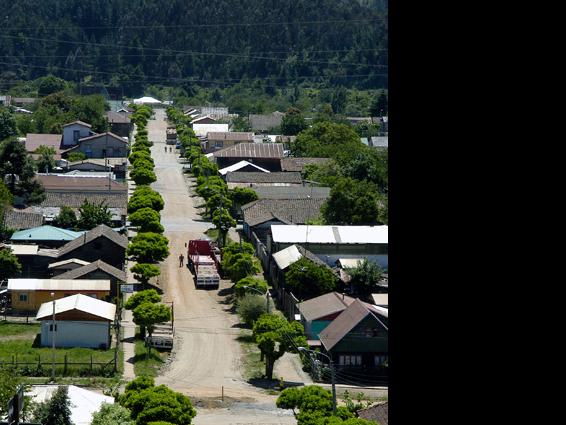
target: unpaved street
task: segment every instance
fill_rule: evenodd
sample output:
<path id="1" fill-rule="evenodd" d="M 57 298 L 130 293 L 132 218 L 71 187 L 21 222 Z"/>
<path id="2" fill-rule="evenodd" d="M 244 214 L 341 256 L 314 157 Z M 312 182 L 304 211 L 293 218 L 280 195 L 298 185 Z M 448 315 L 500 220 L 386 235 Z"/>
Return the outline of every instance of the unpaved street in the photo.
<path id="1" fill-rule="evenodd" d="M 237 337 L 240 333 L 237 317 L 229 312 L 230 305 L 223 303 L 224 297 L 217 294 L 223 291 L 195 289 L 191 273 L 187 267 L 180 267 L 178 258 L 181 253 L 187 256 L 185 244 L 191 239 L 203 237 L 203 232 L 212 225 L 199 220 L 195 207 L 200 198 L 191 198 L 187 188 L 188 182 L 173 146 L 172 153 L 164 152 L 166 123 L 164 111 L 157 109 L 155 120 L 149 120 L 147 128 L 150 140 L 154 142 L 152 152 L 158 181 L 151 186 L 161 194 L 165 202 L 165 208 L 161 213 L 165 234 L 169 239 L 170 256 L 161 266 L 159 285 L 164 290 L 163 301 L 174 303 L 175 341 L 170 363 L 162 369 L 155 383 L 163 384 L 190 396 L 194 403 L 220 400 L 223 386 L 226 400 L 236 399 L 228 408 L 199 409 L 194 424 L 296 424 L 291 411 L 284 411 L 275 407 L 275 396 L 269 395 L 262 389 L 252 386 L 243 380 L 240 362 L 241 350 Z M 230 284 L 224 281 L 220 289 Z"/>

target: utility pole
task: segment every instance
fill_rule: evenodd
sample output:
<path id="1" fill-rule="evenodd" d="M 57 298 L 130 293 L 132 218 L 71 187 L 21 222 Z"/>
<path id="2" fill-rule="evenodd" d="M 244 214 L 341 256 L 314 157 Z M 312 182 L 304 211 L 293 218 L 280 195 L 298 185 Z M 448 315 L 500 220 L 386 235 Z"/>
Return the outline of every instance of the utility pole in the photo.
<path id="1" fill-rule="evenodd" d="M 56 330 L 55 317 L 55 303 L 54 292 L 51 292 L 51 296 L 53 299 L 53 306 L 52 327 L 52 368 L 51 379 L 54 383 L 55 381 L 55 334 Z"/>

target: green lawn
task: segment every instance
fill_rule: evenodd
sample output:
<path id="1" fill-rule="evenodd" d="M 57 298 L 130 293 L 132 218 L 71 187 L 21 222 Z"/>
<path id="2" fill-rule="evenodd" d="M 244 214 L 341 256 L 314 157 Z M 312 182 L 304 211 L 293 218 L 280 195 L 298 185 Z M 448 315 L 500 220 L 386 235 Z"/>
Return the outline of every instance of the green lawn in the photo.
<path id="1" fill-rule="evenodd" d="M 139 339 L 139 334 L 136 334 L 135 346 L 134 369 L 135 376 L 145 375 L 155 377 L 158 375 L 159 370 L 169 356 L 169 352 L 156 349 L 152 347 L 149 359 L 147 357 L 147 348 L 146 348 L 143 340 Z"/>
<path id="2" fill-rule="evenodd" d="M 0 328 L 0 365 L 5 364 L 16 365 L 24 376 L 47 376 L 51 373 L 52 357 L 53 350 L 49 347 L 39 347 L 40 337 L 39 333 L 40 325 L 34 324 L 13 324 L 1 323 Z M 108 375 L 113 369 L 111 365 L 103 368 L 95 363 L 107 363 L 114 359 L 114 349 L 106 350 L 83 348 L 55 348 L 56 375 L 76 376 L 99 375 Z M 65 370 L 65 357 L 67 361 L 67 366 Z M 93 364 L 91 370 L 91 358 Z"/>
<path id="3" fill-rule="evenodd" d="M 248 380 L 262 378 L 265 372 L 265 363 L 260 360 L 261 356 L 259 349 L 252 336 L 250 331 L 241 330 L 241 335 L 236 339 L 240 342 L 243 353 L 242 359 L 243 373 L 244 379 Z"/>

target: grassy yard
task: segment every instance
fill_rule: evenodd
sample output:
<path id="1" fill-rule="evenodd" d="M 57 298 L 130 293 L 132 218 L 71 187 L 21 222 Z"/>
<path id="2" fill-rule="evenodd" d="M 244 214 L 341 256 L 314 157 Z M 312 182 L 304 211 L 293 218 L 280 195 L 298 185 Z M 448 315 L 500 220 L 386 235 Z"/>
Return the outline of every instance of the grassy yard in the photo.
<path id="1" fill-rule="evenodd" d="M 40 324 L 26 324 L 0 323 L 0 365 L 8 364 L 16 366 L 24 376 L 49 376 L 51 372 L 52 352 L 51 347 L 40 347 Z M 112 366 L 102 367 L 99 363 L 106 364 L 114 359 L 114 349 L 106 350 L 84 348 L 55 348 L 56 375 L 76 376 L 99 375 L 108 376 L 113 370 Z M 68 363 L 65 369 L 65 358 Z"/>
<path id="2" fill-rule="evenodd" d="M 167 359 L 169 355 L 169 351 L 162 351 L 155 348 L 151 348 L 151 353 L 149 359 L 147 357 L 147 349 L 145 346 L 144 341 L 139 338 L 139 334 L 136 334 L 135 346 L 134 369 L 135 376 L 144 375 L 155 377 L 157 376 L 160 369 Z"/>
<path id="3" fill-rule="evenodd" d="M 242 355 L 243 377 L 247 380 L 262 378 L 265 372 L 265 363 L 260 360 L 261 356 L 259 349 L 250 332 L 248 331 L 241 330 L 241 335 L 237 338 L 241 345 L 243 356 Z"/>

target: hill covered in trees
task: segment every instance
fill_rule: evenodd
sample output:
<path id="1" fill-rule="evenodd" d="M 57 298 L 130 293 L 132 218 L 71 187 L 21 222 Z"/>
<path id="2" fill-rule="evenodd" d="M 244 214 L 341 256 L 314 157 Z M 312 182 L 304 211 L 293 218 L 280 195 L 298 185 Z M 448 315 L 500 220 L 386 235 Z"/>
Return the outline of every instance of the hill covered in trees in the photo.
<path id="1" fill-rule="evenodd" d="M 140 95 L 147 86 L 157 84 L 182 87 L 189 92 L 193 85 L 224 87 L 246 80 L 261 79 L 264 84 L 280 87 L 315 84 L 331 87 L 341 86 L 368 89 L 387 88 L 387 1 L 315 0 L 288 0 L 274 1 L 242 0 L 236 1 L 172 0 L 165 2 L 157 0 L 74 0 L 14 1 L 0 0 L 2 28 L 0 32 L 0 93 L 17 80 L 31 80 L 50 73 L 70 81 L 81 82 L 103 82 L 110 89 L 127 96 Z"/>

